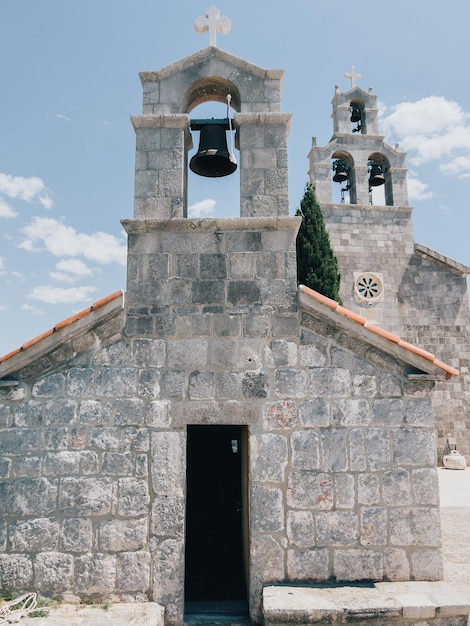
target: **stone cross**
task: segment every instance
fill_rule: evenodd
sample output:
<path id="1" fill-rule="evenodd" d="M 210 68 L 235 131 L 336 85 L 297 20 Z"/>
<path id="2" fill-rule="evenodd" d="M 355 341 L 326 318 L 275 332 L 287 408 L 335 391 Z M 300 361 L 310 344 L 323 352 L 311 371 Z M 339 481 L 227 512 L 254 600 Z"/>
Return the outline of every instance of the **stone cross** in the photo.
<path id="1" fill-rule="evenodd" d="M 194 28 L 198 34 L 202 34 L 207 31 L 209 31 L 209 46 L 216 46 L 216 33 L 219 32 L 225 34 L 229 32 L 231 28 L 231 20 L 225 16 L 220 17 L 220 12 L 215 6 L 211 6 L 205 10 L 205 17 L 199 16 L 194 21 Z"/>
<path id="2" fill-rule="evenodd" d="M 356 85 L 356 78 L 361 78 L 361 74 L 355 73 L 355 69 L 354 66 L 351 66 L 350 71 L 350 73 L 347 73 L 343 76 L 351 79 L 351 88 L 354 88 Z"/>

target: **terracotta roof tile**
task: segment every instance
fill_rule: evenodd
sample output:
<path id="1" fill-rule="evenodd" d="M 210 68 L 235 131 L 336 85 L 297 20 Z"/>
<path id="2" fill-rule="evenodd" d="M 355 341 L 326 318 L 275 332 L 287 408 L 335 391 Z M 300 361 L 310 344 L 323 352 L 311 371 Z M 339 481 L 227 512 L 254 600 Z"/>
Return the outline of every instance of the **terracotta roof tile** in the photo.
<path id="1" fill-rule="evenodd" d="M 89 307 L 80 311 L 69 317 L 57 323 L 53 327 L 34 338 L 26 342 L 20 347 L 0 357 L 0 363 L 5 361 L 21 352 L 23 352 L 36 345 L 53 334 L 71 325 L 75 322 L 85 317 L 94 311 L 98 310 L 110 302 L 122 296 L 123 296 L 123 291 L 116 291 L 109 295 L 99 300 L 98 300 Z"/>
<path id="2" fill-rule="evenodd" d="M 413 354 L 418 356 L 428 361 L 445 372 L 446 379 L 459 375 L 459 371 L 451 366 L 444 363 L 436 359 L 435 355 L 402 339 L 397 335 L 378 326 L 367 321 L 366 318 L 342 306 L 337 302 L 301 284 L 298 289 L 315 300 L 327 306 L 331 309 L 364 327 L 369 331 L 390 341 Z"/>

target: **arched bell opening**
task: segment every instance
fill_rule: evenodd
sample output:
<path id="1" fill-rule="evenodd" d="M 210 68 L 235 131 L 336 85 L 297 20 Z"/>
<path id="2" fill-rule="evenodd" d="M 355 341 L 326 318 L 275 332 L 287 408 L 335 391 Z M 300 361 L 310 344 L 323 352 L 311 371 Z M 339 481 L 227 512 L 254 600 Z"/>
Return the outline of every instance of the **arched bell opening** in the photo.
<path id="1" fill-rule="evenodd" d="M 391 196 L 391 178 L 389 173 L 390 167 L 388 159 L 382 153 L 374 153 L 369 156 L 367 163 L 368 167 L 369 203 L 370 205 L 389 205 L 393 204 L 393 200 Z"/>
<path id="2" fill-rule="evenodd" d="M 190 116 L 190 126 L 191 140 L 187 147 L 187 202 L 189 218 L 236 217 L 240 216 L 240 191 L 239 154 L 235 146 L 234 113 L 240 109 L 240 103 L 238 91 L 230 81 L 216 77 L 208 77 L 193 84 L 186 94 L 186 109 Z"/>
<path id="3" fill-rule="evenodd" d="M 364 104 L 358 100 L 351 100 L 349 112 L 350 116 L 350 120 L 351 128 L 350 126 L 351 133 L 364 134 L 366 133 L 365 122 Z"/>
<path id="4" fill-rule="evenodd" d="M 349 153 L 342 151 L 333 152 L 331 159 L 332 183 L 332 202 L 335 204 L 356 204 L 356 189 L 354 167 L 353 159 Z"/>

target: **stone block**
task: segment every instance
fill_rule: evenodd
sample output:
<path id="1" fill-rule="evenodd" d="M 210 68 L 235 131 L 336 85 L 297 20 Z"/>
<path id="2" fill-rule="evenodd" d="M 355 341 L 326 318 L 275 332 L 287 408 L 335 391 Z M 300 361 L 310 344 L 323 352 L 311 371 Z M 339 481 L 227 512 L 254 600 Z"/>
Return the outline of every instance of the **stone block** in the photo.
<path id="1" fill-rule="evenodd" d="M 74 559 L 72 555 L 55 552 L 43 552 L 36 555 L 34 562 L 35 588 L 41 592 L 57 593 L 71 589 L 73 585 Z"/>
<path id="2" fill-rule="evenodd" d="M 242 374 L 235 372 L 217 372 L 216 393 L 217 397 L 223 399 L 232 398 L 238 398 L 241 393 L 241 386 Z"/>
<path id="3" fill-rule="evenodd" d="M 439 505 L 439 484 L 437 470 L 434 468 L 417 468 L 412 470 L 411 477 L 412 490 L 415 502 L 419 505 Z"/>
<path id="4" fill-rule="evenodd" d="M 300 421 L 303 426 L 312 428 L 313 427 L 324 427 L 330 425 L 330 405 L 323 399 L 316 398 L 314 399 L 305 401 L 300 403 L 299 410 Z"/>
<path id="5" fill-rule="evenodd" d="M 288 461 L 288 451 L 286 438 L 281 436 L 269 433 L 254 435 L 250 436 L 250 475 L 253 481 L 270 482 L 282 482 L 285 478 L 285 471 Z"/>
<path id="6" fill-rule="evenodd" d="M 218 337 L 231 336 L 236 337 L 240 336 L 241 332 L 241 316 L 227 315 L 218 315 L 214 317 L 213 326 L 214 332 L 214 336 Z"/>
<path id="7" fill-rule="evenodd" d="M 434 425 L 435 419 L 431 400 L 409 400 L 406 405 L 405 418 L 407 425 L 414 427 L 423 427 L 432 428 Z"/>
<path id="8" fill-rule="evenodd" d="M 350 399 L 343 399 L 338 403 L 340 424 L 343 426 L 354 426 L 369 425 L 371 418 L 371 414 L 368 400 L 361 398 L 352 398 Z"/>
<path id="9" fill-rule="evenodd" d="M 380 501 L 380 484 L 378 475 L 375 473 L 362 473 L 358 475 L 358 503 L 364 505 L 369 505 L 378 504 Z"/>
<path id="10" fill-rule="evenodd" d="M 150 402 L 147 408 L 146 421 L 147 426 L 155 428 L 169 428 L 171 420 L 170 405 L 169 401 L 165 400 L 161 401 L 155 400 L 157 401 Z"/>
<path id="11" fill-rule="evenodd" d="M 152 504 L 152 511 L 150 532 L 159 537 L 174 537 L 183 538 L 184 534 L 185 512 L 185 499 L 181 496 L 162 495 L 156 497 Z"/>
<path id="12" fill-rule="evenodd" d="M 99 549 L 108 552 L 112 552 L 135 551 L 144 549 L 148 541 L 148 525 L 146 519 L 140 519 L 120 520 L 116 519 L 110 520 L 100 523 L 98 530 Z"/>
<path id="13" fill-rule="evenodd" d="M 329 559 L 328 550 L 323 549 L 301 551 L 287 550 L 287 575 L 290 581 L 305 581 L 318 582 L 328 580 L 330 575 L 329 568 Z"/>
<path id="14" fill-rule="evenodd" d="M 434 432 L 431 430 L 423 430 L 412 428 L 403 428 L 393 434 L 393 460 L 396 465 L 409 465 L 417 467 L 435 466 L 437 458 Z"/>
<path id="15" fill-rule="evenodd" d="M 120 433 L 117 427 L 101 427 L 92 429 L 90 436 L 90 443 L 93 448 L 97 448 L 99 450 L 112 450 L 117 451 L 120 447 Z"/>
<path id="16" fill-rule="evenodd" d="M 383 557 L 382 553 L 377 551 L 357 548 L 353 549 L 335 550 L 333 558 L 333 574 L 338 581 L 371 580 L 381 580 L 383 577 Z"/>
<path id="17" fill-rule="evenodd" d="M 143 426 L 145 419 L 145 411 L 146 407 L 143 400 L 135 398 L 125 398 L 127 399 L 118 398 L 115 402 L 115 411 L 114 422 L 116 426 Z"/>
<path id="18" fill-rule="evenodd" d="M 348 397 L 351 393 L 351 375 L 349 370 L 338 368 L 321 368 L 309 369 L 309 393 L 314 397 Z"/>
<path id="19" fill-rule="evenodd" d="M 333 479 L 330 474 L 322 473 L 315 473 L 308 471 L 295 471 L 290 473 L 288 478 L 287 499 L 287 505 L 293 508 L 300 509 L 323 510 L 332 509 L 334 502 L 334 488 Z"/>
<path id="20" fill-rule="evenodd" d="M 58 502 L 61 512 L 66 515 L 80 516 L 103 515 L 111 513 L 113 500 L 113 486 L 109 478 L 82 477 L 66 477 L 61 479 L 59 491 L 59 498 Z"/>
<path id="21" fill-rule="evenodd" d="M 72 451 L 59 451 L 57 452 L 49 452 L 44 456 L 43 465 L 43 472 L 45 476 L 61 476 L 78 474 L 79 470 L 79 463 L 80 457 L 78 452 Z"/>
<path id="22" fill-rule="evenodd" d="M 117 512 L 119 516 L 126 517 L 134 517 L 147 514 L 150 500 L 147 481 L 142 479 L 130 478 L 120 478 L 118 482 L 118 489 Z"/>
<path id="23" fill-rule="evenodd" d="M 167 539 L 160 543 L 152 556 L 153 574 L 152 586 L 153 594 L 153 600 L 160 603 L 165 606 L 165 618 L 171 623 L 182 623 L 182 610 L 184 599 L 183 595 L 184 589 L 184 545 L 181 540 Z"/>
<path id="24" fill-rule="evenodd" d="M 287 536 L 291 545 L 301 548 L 309 548 L 314 546 L 316 542 L 314 516 L 312 511 L 295 511 L 289 510 L 287 513 Z"/>
<path id="25" fill-rule="evenodd" d="M 185 371 L 175 370 L 169 370 L 164 372 L 162 379 L 162 387 L 163 397 L 165 400 L 176 399 L 182 399 L 185 397 L 188 383 Z"/>
<path id="26" fill-rule="evenodd" d="M 352 510 L 355 506 L 357 501 L 356 496 L 355 480 L 354 475 L 347 473 L 336 473 L 334 477 L 335 485 L 335 506 L 339 509 L 348 509 Z"/>
<path id="27" fill-rule="evenodd" d="M 208 342 L 204 339 L 186 339 L 177 341 L 171 340 L 167 342 L 167 361 L 168 367 L 173 368 L 204 367 L 207 363 L 208 349 Z"/>
<path id="28" fill-rule="evenodd" d="M 118 555 L 116 561 L 117 567 L 116 586 L 118 591 L 125 592 L 139 591 L 142 592 L 147 591 L 150 585 L 150 553 L 142 551 L 140 552 L 125 552 Z"/>
<path id="29" fill-rule="evenodd" d="M 104 476 L 127 476 L 132 474 L 134 463 L 134 455 L 128 452 L 127 453 L 111 452 L 104 452 L 102 456 L 101 474 Z"/>
<path id="30" fill-rule="evenodd" d="M 404 422 L 404 412 L 403 401 L 398 398 L 387 399 L 378 399 L 374 401 L 372 409 L 373 413 L 373 421 L 374 425 L 381 425 L 390 427 L 399 426 Z"/>
<path id="31" fill-rule="evenodd" d="M 160 394 L 160 372 L 155 369 L 141 369 L 139 372 L 139 380 L 138 384 L 139 386 L 138 393 L 141 398 L 151 398 L 149 399 L 157 398 Z"/>
<path id="32" fill-rule="evenodd" d="M 411 484 L 409 472 L 402 468 L 395 468 L 397 469 L 388 470 L 383 473 L 382 481 L 383 501 L 388 506 L 393 506 L 399 503 L 402 505 L 410 505 L 412 501 Z"/>
<path id="33" fill-rule="evenodd" d="M 268 346 L 265 349 L 264 357 L 266 366 L 271 367 L 296 367 L 298 363 L 297 343 L 283 339 L 278 339 L 270 342 Z"/>
<path id="34" fill-rule="evenodd" d="M 440 512 L 438 508 L 422 507 L 418 507 L 412 508 L 404 507 L 402 508 L 389 509 L 390 541 L 393 546 L 401 546 L 439 547 L 441 545 L 440 522 Z"/>
<path id="35" fill-rule="evenodd" d="M 196 280 L 192 282 L 191 289 L 192 294 L 191 298 L 191 302 L 195 304 L 223 304 L 225 299 L 224 297 L 225 293 L 225 284 L 223 280 L 219 279 L 215 280 Z"/>
<path id="36" fill-rule="evenodd" d="M 56 510 L 57 502 L 57 491 L 58 479 L 34 478 L 17 478 L 6 482 L 0 482 L 0 502 L 9 515 L 18 517 L 31 516 L 42 517 L 46 515 L 51 514 Z"/>
<path id="37" fill-rule="evenodd" d="M 31 392 L 32 397 L 62 397 L 64 392 L 65 384 L 65 379 L 63 373 L 54 373 L 43 378 L 33 385 Z"/>
<path id="38" fill-rule="evenodd" d="M 66 386 L 67 394 L 76 397 L 82 397 L 86 398 L 92 395 L 94 387 L 94 375 L 95 373 L 93 368 L 72 368 L 67 371 Z"/>
<path id="39" fill-rule="evenodd" d="M 414 550 L 411 555 L 411 574 L 414 580 L 433 581 L 438 581 L 442 580 L 444 576 L 442 556 L 440 550 L 424 549 L 422 550 Z"/>
<path id="40" fill-rule="evenodd" d="M 352 546 L 357 544 L 359 536 L 359 523 L 357 514 L 350 511 L 328 511 L 326 512 L 318 512 L 315 516 L 317 535 L 317 540 L 316 545 L 325 547 Z"/>
<path id="41" fill-rule="evenodd" d="M 40 518 L 24 521 L 19 520 L 11 522 L 9 529 L 9 536 L 12 552 L 34 552 L 51 551 L 57 549 L 59 542 L 59 524 L 57 519 L 53 518 Z"/>
<path id="42" fill-rule="evenodd" d="M 296 403 L 292 400 L 280 400 L 276 402 L 268 402 L 263 405 L 263 423 L 266 430 L 282 430 L 292 428 L 298 425 L 298 419 Z"/>
<path id="43" fill-rule="evenodd" d="M 397 548 L 386 548 L 384 556 L 384 576 L 391 581 L 406 581 L 410 580 L 410 564 L 406 550 Z"/>
<path id="44" fill-rule="evenodd" d="M 388 430 L 376 428 L 377 429 L 369 429 L 366 433 L 365 439 L 366 455 L 368 465 L 368 469 L 374 471 L 383 469 L 387 469 L 391 466 L 390 451 L 390 434 Z"/>
<path id="45" fill-rule="evenodd" d="M 131 359 L 130 361 L 134 366 L 147 368 L 156 367 L 156 368 L 161 367 L 165 364 L 166 352 L 166 341 L 159 339 L 136 338 L 131 340 Z"/>
<path id="46" fill-rule="evenodd" d="M 349 469 L 352 471 L 363 471 L 367 469 L 367 463 L 364 434 L 363 431 L 359 429 L 351 429 L 348 434 L 349 444 Z"/>
<path id="47" fill-rule="evenodd" d="M 307 374 L 305 370 L 293 369 L 276 369 L 274 373 L 274 385 L 276 395 L 285 398 L 305 398 L 307 394 Z"/>
<path id="48" fill-rule="evenodd" d="M 86 597 L 91 597 L 95 594 L 102 596 L 107 595 L 115 590 L 116 572 L 116 557 L 112 555 L 97 553 L 92 554 L 86 554 L 75 558 L 75 570 L 74 574 L 76 591 Z"/>
<path id="49" fill-rule="evenodd" d="M 346 471 L 348 468 L 347 445 L 347 433 L 346 429 L 324 429 L 321 434 L 322 465 L 321 470 L 331 472 Z"/>
<path id="50" fill-rule="evenodd" d="M 292 467 L 296 469 L 315 470 L 320 470 L 320 457 L 319 436 L 317 432 L 311 429 L 299 430 L 292 433 L 291 438 L 292 460 Z"/>
<path id="51" fill-rule="evenodd" d="M 23 554 L 10 553 L 8 554 L 0 554 L 0 589 L 8 591 L 14 590 L 19 591 L 30 589 L 33 581 L 33 567 L 31 557 Z"/>
<path id="52" fill-rule="evenodd" d="M 269 394 L 269 381 L 267 373 L 261 372 L 249 371 L 242 374 L 242 393 L 244 398 L 266 398 Z"/>
<path id="53" fill-rule="evenodd" d="M 185 482 L 186 458 L 186 443 L 184 433 L 176 432 L 166 432 L 154 432 L 151 436 L 151 466 L 152 484 L 155 494 L 161 496 L 165 495 L 172 496 L 182 496 Z"/>
<path id="54" fill-rule="evenodd" d="M 69 518 L 64 520 L 62 528 L 60 543 L 63 550 L 68 552 L 83 553 L 91 551 L 93 542 L 93 532 L 92 521 L 87 518 L 75 517 L 77 518 Z"/>
<path id="55" fill-rule="evenodd" d="M 278 532 L 284 529 L 284 501 L 281 489 L 257 484 L 252 484 L 250 490 L 250 506 L 251 512 L 250 521 L 252 532 Z"/>
<path id="56" fill-rule="evenodd" d="M 102 367 L 98 369 L 96 377 L 96 393 L 98 396 L 111 397 L 132 397 L 136 395 L 137 391 L 137 371 L 133 368 L 124 368 Z"/>
<path id="57" fill-rule="evenodd" d="M 387 534 L 388 530 L 387 525 L 387 509 L 384 507 L 362 507 L 360 513 L 360 543 L 365 546 L 372 546 L 387 545 Z"/>
<path id="58" fill-rule="evenodd" d="M 259 284 L 257 281 L 250 281 L 233 280 L 228 281 L 227 290 L 227 303 L 233 305 L 239 306 L 244 305 L 252 305 L 261 303 L 261 294 Z M 216 300 L 217 302 L 221 302 L 223 300 Z M 209 302 L 212 300 L 205 300 Z"/>
<path id="59" fill-rule="evenodd" d="M 189 374 L 188 395 L 189 399 L 194 400 L 210 399 L 214 398 L 215 393 L 214 380 L 214 372 L 206 370 L 205 371 L 195 370 Z"/>

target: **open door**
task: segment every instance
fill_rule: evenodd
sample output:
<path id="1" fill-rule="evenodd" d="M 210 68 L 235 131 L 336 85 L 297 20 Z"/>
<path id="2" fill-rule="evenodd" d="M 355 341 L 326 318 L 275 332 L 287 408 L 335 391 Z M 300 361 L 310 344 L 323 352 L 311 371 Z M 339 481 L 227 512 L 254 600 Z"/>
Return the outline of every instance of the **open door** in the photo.
<path id="1" fill-rule="evenodd" d="M 187 426 L 187 487 L 186 512 L 185 593 L 186 613 L 205 611 L 210 603 L 219 608 L 218 613 L 230 606 L 243 607 L 242 613 L 247 610 L 246 573 L 245 569 L 247 540 L 245 536 L 247 525 L 245 521 L 246 459 L 246 428 L 239 426 Z"/>

